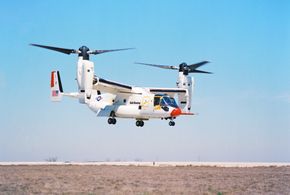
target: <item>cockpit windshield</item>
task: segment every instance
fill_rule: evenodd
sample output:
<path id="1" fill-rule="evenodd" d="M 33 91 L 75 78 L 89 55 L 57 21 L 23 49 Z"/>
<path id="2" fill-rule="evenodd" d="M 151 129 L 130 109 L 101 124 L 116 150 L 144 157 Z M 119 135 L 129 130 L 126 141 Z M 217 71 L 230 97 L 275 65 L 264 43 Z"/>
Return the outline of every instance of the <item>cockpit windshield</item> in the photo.
<path id="1" fill-rule="evenodd" d="M 175 99 L 167 95 L 162 95 L 160 98 L 160 96 L 158 97 L 159 103 L 160 106 L 163 107 L 168 107 L 168 106 L 172 107 L 177 108 L 178 106 L 176 103 Z M 153 102 L 156 104 L 158 101 Z M 157 98 L 154 99 L 157 100 Z"/>
<path id="2" fill-rule="evenodd" d="M 178 108 L 178 106 L 174 98 L 170 97 L 170 101 L 171 101 L 170 105 L 175 108 Z"/>

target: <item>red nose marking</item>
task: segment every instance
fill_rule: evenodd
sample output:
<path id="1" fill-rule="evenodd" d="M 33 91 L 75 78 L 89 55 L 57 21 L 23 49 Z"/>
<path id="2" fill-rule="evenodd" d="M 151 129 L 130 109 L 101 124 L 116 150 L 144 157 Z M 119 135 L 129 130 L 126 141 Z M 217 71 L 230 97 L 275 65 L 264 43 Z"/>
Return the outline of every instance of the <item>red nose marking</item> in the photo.
<path id="1" fill-rule="evenodd" d="M 171 116 L 174 117 L 181 115 L 181 109 L 179 108 L 173 108 L 175 109 L 171 112 Z"/>

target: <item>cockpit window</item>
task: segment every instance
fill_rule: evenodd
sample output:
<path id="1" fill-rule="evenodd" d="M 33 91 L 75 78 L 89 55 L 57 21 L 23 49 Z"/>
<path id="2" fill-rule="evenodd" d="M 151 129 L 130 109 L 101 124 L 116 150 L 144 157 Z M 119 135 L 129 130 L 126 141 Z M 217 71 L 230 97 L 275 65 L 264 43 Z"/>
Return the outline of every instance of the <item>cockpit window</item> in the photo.
<path id="1" fill-rule="evenodd" d="M 170 101 L 171 101 L 170 105 L 173 107 L 178 108 L 178 106 L 174 98 L 170 97 Z"/>
<path id="2" fill-rule="evenodd" d="M 174 98 L 167 96 L 169 95 L 164 95 L 162 96 L 155 96 L 154 99 L 154 106 L 159 105 L 162 107 L 168 107 L 168 106 L 176 108 L 178 107 Z"/>
<path id="3" fill-rule="evenodd" d="M 161 99 L 160 106 L 167 106 L 168 105 L 168 101 L 167 103 L 166 98 L 162 97 L 164 98 Z"/>

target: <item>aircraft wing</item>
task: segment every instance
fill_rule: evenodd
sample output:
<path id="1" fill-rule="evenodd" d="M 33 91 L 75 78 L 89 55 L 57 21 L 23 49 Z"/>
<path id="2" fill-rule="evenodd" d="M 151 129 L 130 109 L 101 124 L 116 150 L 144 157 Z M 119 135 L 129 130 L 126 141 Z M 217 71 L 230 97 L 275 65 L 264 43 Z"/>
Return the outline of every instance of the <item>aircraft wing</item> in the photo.
<path id="1" fill-rule="evenodd" d="M 117 82 L 111 81 L 105 79 L 99 78 L 95 78 L 94 81 L 93 85 L 93 89 L 98 90 L 102 92 L 115 93 L 132 93 L 132 86 L 126 85 L 127 84 L 122 84 Z"/>
<path id="2" fill-rule="evenodd" d="M 158 94 L 167 94 L 172 97 L 173 97 L 177 94 L 180 95 L 178 94 L 182 95 L 181 94 L 185 95 L 187 93 L 187 89 L 175 88 L 149 88 L 149 90 L 151 93 Z"/>

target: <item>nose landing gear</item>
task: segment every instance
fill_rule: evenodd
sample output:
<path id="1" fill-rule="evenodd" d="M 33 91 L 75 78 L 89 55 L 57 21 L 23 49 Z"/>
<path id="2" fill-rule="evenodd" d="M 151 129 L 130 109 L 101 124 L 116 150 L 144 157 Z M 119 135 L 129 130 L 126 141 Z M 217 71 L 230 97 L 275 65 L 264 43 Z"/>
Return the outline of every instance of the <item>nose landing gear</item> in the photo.
<path id="1" fill-rule="evenodd" d="M 175 126 L 175 122 L 173 120 L 169 122 L 169 126 Z"/>

